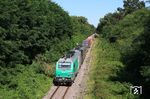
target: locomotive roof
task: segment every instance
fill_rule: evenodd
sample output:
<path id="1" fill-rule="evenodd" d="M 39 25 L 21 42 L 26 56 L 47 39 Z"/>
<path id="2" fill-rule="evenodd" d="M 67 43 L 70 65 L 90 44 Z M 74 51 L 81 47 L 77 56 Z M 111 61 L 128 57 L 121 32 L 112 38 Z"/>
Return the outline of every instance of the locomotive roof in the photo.
<path id="1" fill-rule="evenodd" d="M 70 50 L 72 51 L 68 51 L 70 52 L 68 53 L 63 57 L 58 60 L 58 62 L 72 62 L 77 55 L 79 54 L 79 50 Z"/>
<path id="2" fill-rule="evenodd" d="M 71 62 L 73 61 L 69 58 L 65 59 L 66 58 L 61 58 L 57 61 L 60 62 Z"/>

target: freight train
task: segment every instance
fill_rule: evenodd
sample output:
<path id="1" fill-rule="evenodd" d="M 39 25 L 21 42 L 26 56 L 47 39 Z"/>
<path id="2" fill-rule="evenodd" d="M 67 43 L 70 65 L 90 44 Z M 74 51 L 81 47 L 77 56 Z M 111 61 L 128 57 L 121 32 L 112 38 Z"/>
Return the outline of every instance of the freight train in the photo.
<path id="1" fill-rule="evenodd" d="M 58 60 L 56 64 L 55 77 L 53 80 L 53 84 L 56 86 L 63 85 L 71 86 L 74 81 L 75 77 L 76 77 L 81 66 L 83 62 L 87 51 L 89 47 L 90 47 L 94 37 L 94 35 L 89 36 L 86 40 L 83 41 L 81 45 L 79 45 L 75 48 L 74 49 L 69 51 L 68 53 Z"/>

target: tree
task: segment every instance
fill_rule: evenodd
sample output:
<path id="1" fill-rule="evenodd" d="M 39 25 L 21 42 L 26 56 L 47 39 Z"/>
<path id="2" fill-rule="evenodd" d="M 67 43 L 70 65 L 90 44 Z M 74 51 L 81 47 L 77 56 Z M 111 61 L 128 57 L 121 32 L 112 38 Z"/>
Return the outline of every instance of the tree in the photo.
<path id="1" fill-rule="evenodd" d="M 98 33 L 102 34 L 103 37 L 109 37 L 109 32 L 108 32 L 111 28 L 112 26 L 119 22 L 119 21 L 122 17 L 121 14 L 120 14 L 116 12 L 112 13 L 109 13 L 104 16 L 104 18 L 101 18 L 99 23 L 97 29 L 96 29 Z"/>
<path id="2" fill-rule="evenodd" d="M 135 0 L 124 0 L 123 3 L 124 3 L 123 8 L 117 8 L 117 11 L 113 13 L 109 13 L 104 16 L 104 18 L 101 18 L 99 23 L 97 29 L 96 29 L 98 33 L 101 33 L 103 37 L 109 37 L 114 35 L 110 35 L 112 34 L 108 32 L 111 31 L 113 25 L 117 24 L 121 20 L 127 15 L 132 13 L 140 9 L 145 8 L 145 3 L 143 1 Z"/>
<path id="3" fill-rule="evenodd" d="M 149 3 L 150 3 L 150 0 L 145 1 Z"/>
<path id="4" fill-rule="evenodd" d="M 0 13 L 1 11 L 0 18 L 0 35 L 1 40 L 0 51 L 1 51 L 0 56 L 2 56 L 0 59 L 2 64 L 0 64 L 2 67 L 5 63 L 6 66 L 15 66 L 15 64 L 31 64 L 33 59 L 39 54 L 43 54 L 44 53 L 48 50 L 52 49 L 51 45 L 60 42 L 58 41 L 65 38 L 70 40 L 73 34 L 71 20 L 69 15 L 60 7 L 56 4 L 50 1 L 44 0 L 11 0 L 6 0 L 3 2 L 0 1 Z"/>
<path id="5" fill-rule="evenodd" d="M 119 8 L 117 9 L 120 13 L 124 15 L 124 16 L 133 12 L 139 9 L 145 8 L 145 4 L 144 1 L 134 0 L 124 0 L 123 3 L 124 3 L 123 7 L 125 8 Z"/>

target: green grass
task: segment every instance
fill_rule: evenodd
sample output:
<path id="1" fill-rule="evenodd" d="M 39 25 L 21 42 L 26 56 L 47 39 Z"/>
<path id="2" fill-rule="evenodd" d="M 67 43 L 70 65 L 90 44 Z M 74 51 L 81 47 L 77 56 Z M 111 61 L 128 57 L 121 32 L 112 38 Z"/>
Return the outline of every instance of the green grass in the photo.
<path id="1" fill-rule="evenodd" d="M 120 69 L 124 67 L 124 66 L 120 60 L 121 55 L 120 54 L 118 50 L 116 49 L 116 45 L 112 44 L 110 44 L 104 40 L 103 39 L 97 40 L 96 39 L 96 43 L 92 52 L 93 58 L 93 62 L 91 63 L 91 67 L 89 77 L 87 87 L 88 85 L 87 92 L 84 98 L 87 99 L 133 99 L 137 98 L 135 97 L 131 94 L 130 93 L 130 83 L 123 82 L 119 82 L 119 80 L 117 80 L 117 72 L 121 70 Z"/>
<path id="2" fill-rule="evenodd" d="M 31 64 L 33 65 L 28 66 L 25 68 L 21 65 L 17 67 L 23 67 L 23 70 L 15 76 L 12 76 L 11 79 L 11 83 L 9 85 L 5 86 L 0 86 L 1 87 L 0 89 L 0 93 L 2 93 L 0 97 L 0 99 L 41 99 L 44 95 L 45 94 L 46 94 L 52 84 L 52 78 L 50 78 L 45 75 L 41 73 L 39 73 L 35 70 L 35 66 L 37 66 L 40 64 L 36 63 Z"/>

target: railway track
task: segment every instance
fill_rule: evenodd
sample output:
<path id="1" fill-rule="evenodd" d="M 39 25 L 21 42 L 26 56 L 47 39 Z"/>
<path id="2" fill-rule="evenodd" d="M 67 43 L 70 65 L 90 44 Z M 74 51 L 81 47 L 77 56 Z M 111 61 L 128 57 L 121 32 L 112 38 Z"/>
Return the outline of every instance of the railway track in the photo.
<path id="1" fill-rule="evenodd" d="M 78 76 L 74 78 L 74 84 L 73 82 L 72 86 L 52 86 L 50 91 L 42 98 L 45 99 L 76 99 L 77 97 L 75 96 L 80 95 L 81 95 L 80 91 L 84 89 L 81 88 L 82 80 L 84 77 L 85 72 L 84 74 L 85 71 L 86 73 L 85 69 L 85 67 L 86 69 L 89 64 L 86 64 L 90 62 L 90 57 L 88 57 L 91 51 L 91 48 L 89 48 L 86 54 L 86 58 L 85 58 L 84 62 L 79 70 Z"/>
<path id="2" fill-rule="evenodd" d="M 52 99 L 55 94 L 59 88 L 61 86 L 58 86 L 53 93 L 50 98 L 51 99 Z"/>
<path id="3" fill-rule="evenodd" d="M 54 91 L 51 95 L 49 99 L 58 99 L 58 95 L 59 97 L 59 99 L 65 99 L 65 97 L 70 87 L 62 86 L 57 86 Z"/>
<path id="4" fill-rule="evenodd" d="M 63 99 L 65 99 L 65 97 L 69 89 L 69 88 L 68 86 L 62 98 Z"/>

